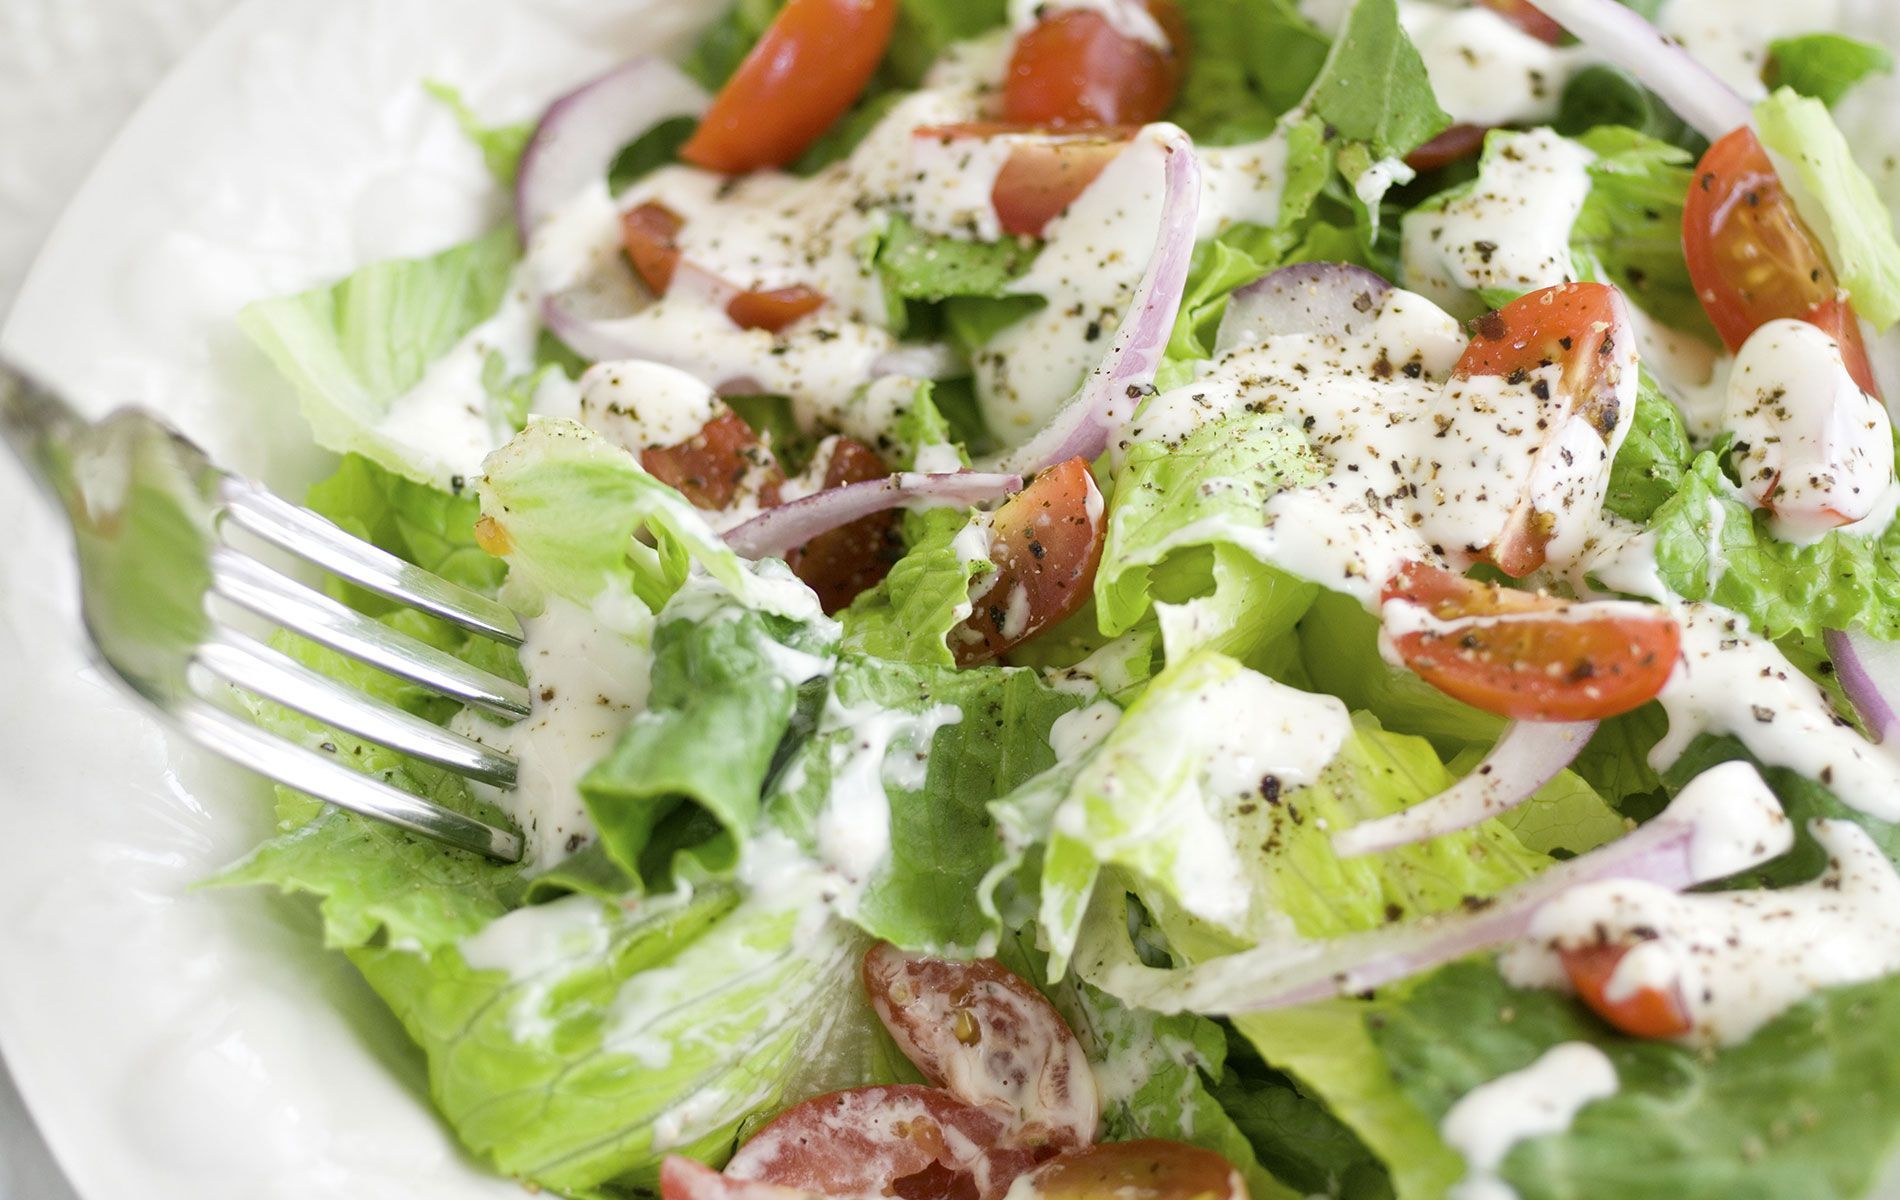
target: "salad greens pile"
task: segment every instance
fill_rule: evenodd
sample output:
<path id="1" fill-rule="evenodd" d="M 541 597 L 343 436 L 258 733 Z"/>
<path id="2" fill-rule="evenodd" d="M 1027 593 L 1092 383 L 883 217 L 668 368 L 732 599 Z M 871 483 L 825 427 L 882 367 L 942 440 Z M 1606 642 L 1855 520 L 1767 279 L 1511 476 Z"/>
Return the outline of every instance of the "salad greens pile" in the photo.
<path id="1" fill-rule="evenodd" d="M 1585 752 L 1519 807 L 1466 830 L 1373 856 L 1340 858 L 1330 833 L 1416 805 L 1472 770 L 1506 725 L 1388 662 L 1364 605 L 1267 561 L 1259 549 L 1262 506 L 1326 476 L 1325 451 L 1277 412 L 1234 411 L 1173 442 L 1139 442 L 1096 463 L 1107 532 L 1089 603 L 1001 664 L 958 666 L 952 635 L 997 565 L 969 545 L 970 511 L 946 507 L 904 514 L 901 558 L 834 620 L 780 562 L 736 555 L 688 501 L 600 431 L 530 412 L 587 365 L 546 332 L 513 349 L 468 343 L 519 286 L 524 247 L 507 228 L 424 259 L 375 264 L 332 286 L 247 308 L 240 325 L 291 385 L 316 441 L 343 457 L 306 503 L 379 547 L 531 615 L 587 614 L 641 675 L 610 700 L 628 714 L 577 775 L 585 827 L 530 867 L 448 849 L 280 790 L 276 835 L 219 879 L 315 897 L 328 945 L 349 956 L 426 1057 L 432 1097 L 462 1142 L 501 1171 L 566 1196 L 650 1194 L 667 1153 L 720 1163 L 755 1125 L 798 1099 L 837 1088 L 918 1078 L 864 1002 L 857 963 L 875 939 L 941 956 L 995 956 L 1047 991 L 1100 1071 L 1106 1140 L 1169 1137 L 1218 1151 L 1240 1170 L 1253 1197 L 1434 1200 L 1467 1173 L 1438 1124 L 1458 1099 L 1568 1041 L 1602 1048 L 1621 1086 L 1566 1128 L 1516 1144 L 1499 1174 L 1523 1198 L 1854 1197 L 1900 1140 L 1900 977 L 1820 992 L 1734 1046 L 1697 1047 L 1625 1037 L 1561 991 L 1513 988 L 1485 954 L 1366 995 L 1225 1018 L 1133 1008 L 1086 974 L 1078 946 L 1118 937 L 1151 964 L 1199 964 L 1276 937 L 1322 939 L 1473 907 L 1648 820 L 1707 766 L 1750 755 L 1736 738 L 1703 733 L 1672 766 L 1649 760 L 1668 723 L 1656 703 L 1603 722 Z M 1347 261 L 1407 283 L 1400 230 L 1491 190 L 1533 132 L 1494 129 L 1476 160 L 1416 173 L 1390 167 L 1451 126 L 1395 0 L 1358 0 L 1335 35 L 1289 0 L 1179 0 L 1193 48 L 1170 119 L 1207 147 L 1283 138 L 1287 162 L 1276 220 L 1232 225 L 1198 242 L 1155 389 L 1195 380 L 1235 291 L 1291 263 Z M 1646 372 L 1603 507 L 1653 546 L 1656 575 L 1675 597 L 1721 605 L 1831 688 L 1819 638 L 1832 629 L 1900 639 L 1900 524 L 1786 542 L 1736 488 L 1725 445 L 1703 438 Z M 1646 316 L 1711 349 L 1716 340 L 1683 260 L 1681 222 L 1703 141 L 1628 74 L 1591 64 L 1568 82 L 1555 128 L 1591 154 L 1588 189 L 1567 236 L 1571 278 L 1615 283 Z M 1861 314 L 1882 327 L 1900 317 L 1890 219 L 1827 110 L 1892 61 L 1882 48 L 1827 32 L 1774 41 L 1758 134 L 1780 156 Z M 1048 301 L 1016 291 L 1041 247 L 934 234 L 898 215 L 856 252 L 881 285 L 892 331 L 974 353 Z M 944 49 L 1007 23 L 1004 0 L 902 0 L 890 52 L 860 102 L 791 168 L 806 176 L 840 161 L 923 80 Z M 275 705 L 245 698 L 258 723 L 452 809 L 506 823 L 505 798 Z M 914 383 L 874 447 L 897 469 L 950 447 L 965 465 L 995 445 L 967 377 Z M 1900 862 L 1900 828 L 1842 803 L 1822 778 L 1763 768 L 1801 843 L 1745 881 L 1781 887 L 1823 870 L 1809 818 L 1852 820 Z M 339 584 L 338 598 L 429 644 L 540 687 L 535 642 L 516 652 Z M 1343 721 L 1308 775 L 1234 782 L 1223 764 L 1317 704 Z M 275 644 L 295 660 L 429 720 L 481 729 L 451 702 L 286 634 Z M 707 28 L 683 66 L 708 88 L 728 79 L 779 10 L 773 0 L 742 0 Z M 486 127 L 451 88 L 436 85 L 500 183 L 513 183 L 530 127 Z M 733 404 L 790 462 L 821 435 L 765 396 Z M 450 378 L 466 409 L 440 438 L 405 436 L 407 397 Z M 619 187 L 672 160 L 688 127 L 674 123 L 627 147 L 614 166 Z M 1464 320 L 1529 289 L 1483 279 L 1444 304 Z M 472 438 L 497 448 L 472 477 L 453 453 Z"/>

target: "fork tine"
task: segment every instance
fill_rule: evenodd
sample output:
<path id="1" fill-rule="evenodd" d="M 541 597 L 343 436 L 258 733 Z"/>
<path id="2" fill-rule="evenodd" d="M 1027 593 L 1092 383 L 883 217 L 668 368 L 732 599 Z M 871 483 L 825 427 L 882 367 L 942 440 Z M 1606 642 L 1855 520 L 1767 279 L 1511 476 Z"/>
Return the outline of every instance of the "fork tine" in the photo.
<path id="1" fill-rule="evenodd" d="M 518 646 L 525 638 L 517 617 L 508 607 L 450 582 L 362 541 L 312 512 L 289 503 L 248 480 L 233 477 L 225 481 L 222 491 L 228 517 L 248 532 L 378 594 L 433 614 L 476 633 Z"/>
<path id="2" fill-rule="evenodd" d="M 278 782 L 365 817 L 390 823 L 448 844 L 510 862 L 519 861 L 523 850 L 519 835 L 453 811 L 351 769 L 330 757 L 292 744 L 248 722 L 205 703 L 196 701 L 181 705 L 173 714 L 187 734 L 204 746 Z"/>
<path id="3" fill-rule="evenodd" d="M 480 743 L 333 681 L 249 637 L 227 630 L 200 646 L 195 657 L 199 664 L 233 685 L 303 713 L 318 721 L 469 778 L 502 787 L 512 787 L 516 781 L 516 762 Z"/>
<path id="4" fill-rule="evenodd" d="M 341 604 L 228 547 L 218 547 L 211 554 L 215 593 L 306 638 L 440 693 L 506 717 L 520 718 L 530 712 L 530 700 L 526 687 L 473 666 Z"/>

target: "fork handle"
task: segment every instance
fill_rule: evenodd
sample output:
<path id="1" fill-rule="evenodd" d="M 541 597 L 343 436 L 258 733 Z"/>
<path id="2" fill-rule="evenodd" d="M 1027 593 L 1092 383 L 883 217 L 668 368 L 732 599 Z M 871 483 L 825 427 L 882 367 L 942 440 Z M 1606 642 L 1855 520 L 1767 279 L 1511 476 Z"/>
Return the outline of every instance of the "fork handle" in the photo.
<path id="1" fill-rule="evenodd" d="M 0 439 L 4 440 L 36 480 L 56 501 L 61 499 L 61 481 L 70 473 L 64 449 L 76 434 L 89 423 L 63 399 L 10 366 L 0 362 Z"/>

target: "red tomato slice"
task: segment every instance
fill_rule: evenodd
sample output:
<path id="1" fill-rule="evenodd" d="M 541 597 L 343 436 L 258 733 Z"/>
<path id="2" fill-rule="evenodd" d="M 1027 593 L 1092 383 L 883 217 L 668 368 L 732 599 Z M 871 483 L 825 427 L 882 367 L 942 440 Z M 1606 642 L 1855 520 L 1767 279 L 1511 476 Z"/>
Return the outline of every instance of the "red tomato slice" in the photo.
<path id="1" fill-rule="evenodd" d="M 894 511 L 871 515 L 819 536 L 791 553 L 787 560 L 794 573 L 815 590 L 826 613 L 835 613 L 884 578 L 903 549 L 897 535 L 899 515 Z M 886 464 L 870 447 L 852 438 L 838 438 L 833 444 L 823 483 L 825 489 L 885 478 L 890 473 Z"/>
<path id="2" fill-rule="evenodd" d="M 1017 236 L 1040 237 L 1050 222 L 1064 213 L 1125 148 L 1136 131 L 1132 128 L 1116 128 L 1023 142 L 1013 147 L 992 185 L 991 202 L 1004 232 Z M 913 136 L 938 139 L 983 138 L 1012 134 L 1043 134 L 1048 131 L 1034 126 L 992 122 L 977 122 L 955 125 L 918 128 Z"/>
<path id="3" fill-rule="evenodd" d="M 1172 106 L 1182 78 L 1186 41 L 1185 26 L 1171 0 L 1145 0 L 1145 6 L 1171 44 L 1167 51 L 1118 31 L 1104 13 L 1082 8 L 1063 9 L 1042 20 L 1017 40 L 1007 72 L 1001 110 L 1006 121 L 1059 128 L 1140 125 L 1159 120 Z"/>
<path id="4" fill-rule="evenodd" d="M 1566 32 L 1562 25 L 1525 0 L 1478 0 L 1482 5 L 1499 13 L 1525 33 L 1551 45 L 1559 45 L 1565 40 Z"/>
<path id="5" fill-rule="evenodd" d="M 926 1077 L 963 1101 L 990 1111 L 1011 1113 L 1014 1144 L 1071 1148 L 1091 1143 L 1100 1116 L 1094 1076 L 1081 1046 L 1057 1010 L 1038 990 L 993 959 L 956 961 L 909 954 L 882 942 L 868 952 L 863 964 L 864 985 L 875 1011 L 907 1057 Z"/>
<path id="6" fill-rule="evenodd" d="M 681 492 L 696 508 L 722 510 L 732 503 L 745 479 L 756 470 L 763 473 L 759 499 L 762 507 L 776 506 L 783 475 L 771 454 L 737 414 L 726 408 L 688 441 L 671 446 L 645 448 L 640 455 L 641 465 L 652 475 Z"/>
<path id="7" fill-rule="evenodd" d="M 1385 585 L 1387 633 L 1405 664 L 1438 689 L 1473 706 L 1514 720 L 1581 721 L 1602 719 L 1635 709 L 1656 696 L 1677 664 L 1680 628 L 1663 609 L 1629 602 L 1574 602 L 1469 580 L 1434 566 L 1413 562 Z M 1407 606 L 1394 611 L 1393 600 Z"/>
<path id="8" fill-rule="evenodd" d="M 975 599 L 972 615 L 950 635 L 950 644 L 960 666 L 991 660 L 1077 611 L 1089 597 L 1104 544 L 1103 502 L 1084 459 L 1077 458 L 1043 471 L 1023 490 L 998 509 L 992 518 L 990 559 L 996 566 L 989 589 Z"/>
<path id="9" fill-rule="evenodd" d="M 858 1088 L 822 1095 L 794 1105 L 769 1122 L 742 1146 L 726 1167 L 727 1176 L 837 1197 L 899 1196 L 906 1200 L 993 1200 L 1005 1193 L 1016 1177 L 1033 1167 L 1038 1158 L 1028 1149 L 998 1148 L 1007 1130 L 999 1117 L 959 1101 L 945 1091 L 916 1084 Z"/>
<path id="10" fill-rule="evenodd" d="M 647 201 L 622 215 L 623 243 L 627 256 L 648 289 L 656 296 L 667 293 L 682 260 L 676 239 L 685 221 L 665 205 Z M 823 294 L 801 284 L 773 290 L 740 292 L 727 304 L 727 315 L 741 328 L 762 329 L 775 333 L 821 307 L 827 300 Z"/>
<path id="11" fill-rule="evenodd" d="M 790 0 L 717 96 L 680 155 L 687 161 L 710 170 L 733 173 L 787 165 L 796 159 L 856 102 L 870 81 L 890 41 L 898 6 L 896 0 Z"/>
<path id="12" fill-rule="evenodd" d="M 1404 161 L 1412 170 L 1422 172 L 1438 169 L 1474 156 L 1481 150 L 1489 130 L 1483 126 L 1468 124 L 1455 124 L 1407 155 Z"/>
<path id="13" fill-rule="evenodd" d="M 1516 383 L 1529 373 L 1556 363 L 1562 366 L 1558 403 L 1588 421 L 1609 444 L 1620 420 L 1624 356 L 1617 351 L 1634 346 L 1627 305 L 1614 287 L 1595 283 L 1573 283 L 1534 291 L 1475 321 L 1474 336 L 1453 373 L 1456 380 L 1481 375 L 1502 376 Z M 1528 499 L 1514 510 L 1505 529 L 1484 555 L 1511 577 L 1521 577 L 1543 565 L 1552 526 L 1551 516 L 1537 512 Z M 1561 422 L 1552 422 L 1553 437 Z"/>
<path id="14" fill-rule="evenodd" d="M 1235 1168 L 1220 1154 L 1179 1142 L 1157 1139 L 1142 1139 L 1097 1145 L 1059 1156 L 1038 1168 L 1023 1182 L 1030 1195 L 1044 1200 L 1247 1200 L 1248 1190 Z"/>
<path id="15" fill-rule="evenodd" d="M 1714 326 L 1730 349 L 1737 350 L 1757 328 L 1773 319 L 1804 319 L 1824 329 L 1839 342 L 1848 371 L 1864 390 L 1878 396 L 1860 327 L 1818 240 L 1796 211 L 1768 155 L 1751 129 L 1743 126 L 1717 141 L 1702 158 L 1685 205 L 1683 235 L 1690 277 Z"/>
<path id="16" fill-rule="evenodd" d="M 1617 966 L 1631 947 L 1611 944 L 1559 950 L 1560 960 L 1578 994 L 1593 1011 L 1618 1030 L 1635 1037 L 1650 1039 L 1669 1039 L 1689 1033 L 1693 1025 L 1679 994 L 1643 987 L 1627 997 L 1613 999 L 1608 996 L 1609 984 Z"/>

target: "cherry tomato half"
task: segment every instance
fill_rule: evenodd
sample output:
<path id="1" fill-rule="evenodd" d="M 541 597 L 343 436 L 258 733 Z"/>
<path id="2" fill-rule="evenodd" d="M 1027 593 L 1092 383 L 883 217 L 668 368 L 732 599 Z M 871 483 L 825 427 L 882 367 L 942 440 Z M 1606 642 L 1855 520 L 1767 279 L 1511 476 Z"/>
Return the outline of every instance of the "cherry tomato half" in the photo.
<path id="1" fill-rule="evenodd" d="M 623 245 L 629 260 L 648 289 L 656 296 L 667 293 L 682 262 L 677 240 L 684 219 L 658 202 L 646 202 L 631 209 L 622 216 Z M 739 327 L 777 332 L 823 306 L 826 296 L 801 284 L 772 290 L 739 292 L 727 303 L 727 314 Z"/>
<path id="2" fill-rule="evenodd" d="M 1172 106 L 1182 78 L 1186 41 L 1185 27 L 1171 0 L 1147 0 L 1142 5 L 1170 45 L 1166 51 L 1146 40 L 1123 33 L 1105 13 L 1087 8 L 1064 8 L 1043 19 L 1018 39 L 1008 66 L 1001 110 L 1006 121 L 1056 128 L 1079 128 L 1146 124 L 1160 119 Z"/>
<path id="3" fill-rule="evenodd" d="M 1061 1155 L 1038 1168 L 1024 1181 L 1024 1190 L 1039 1200 L 1168 1200 L 1247 1200 L 1248 1190 L 1235 1168 L 1219 1154 L 1180 1142 L 1157 1139 L 1141 1139 L 1100 1145 Z"/>
<path id="4" fill-rule="evenodd" d="M 1386 628 L 1404 664 L 1441 691 L 1480 709 L 1515 720 L 1581 721 L 1602 719 L 1632 710 L 1656 696 L 1677 664 L 1680 628 L 1663 609 L 1629 602 L 1573 602 L 1470 580 L 1434 566 L 1414 562 L 1385 585 Z"/>
<path id="5" fill-rule="evenodd" d="M 889 44 L 897 13 L 897 0 L 790 0 L 715 98 L 705 116 L 680 153 L 686 161 L 713 171 L 736 173 L 787 165 L 796 159 L 856 102 L 870 81 Z"/>
<path id="6" fill-rule="evenodd" d="M 1499 13 L 1525 33 L 1551 45 L 1561 45 L 1567 33 L 1562 25 L 1525 0 L 1479 0 L 1480 4 Z"/>
<path id="7" fill-rule="evenodd" d="M 764 508 L 777 505 L 783 474 L 770 452 L 737 414 L 721 406 L 724 410 L 688 441 L 671 446 L 646 448 L 640 452 L 641 463 L 648 473 L 682 493 L 696 508 L 722 510 L 732 504 L 748 474 L 761 472 L 760 503 Z"/>
<path id="8" fill-rule="evenodd" d="M 1001 1117 L 966 1104 L 940 1089 L 917 1085 L 860 1087 L 819 1096 L 792 1106 L 764 1126 L 741 1147 L 726 1167 L 727 1176 L 837 1197 L 899 1196 L 906 1200 L 994 1200 L 1039 1160 L 1031 1150 L 1001 1147 L 1007 1129 Z"/>
<path id="9" fill-rule="evenodd" d="M 899 514 L 893 511 L 873 514 L 817 537 L 789 554 L 786 561 L 796 575 L 814 589 L 826 614 L 835 613 L 882 580 L 904 549 L 897 535 Z M 822 486 L 827 489 L 885 478 L 890 473 L 886 464 L 870 447 L 854 439 L 839 437 L 833 442 Z"/>
<path id="10" fill-rule="evenodd" d="M 1621 392 L 1635 342 L 1627 305 L 1616 288 L 1596 283 L 1571 283 L 1534 291 L 1475 321 L 1473 339 L 1454 370 L 1454 380 L 1489 374 L 1515 381 L 1552 364 L 1560 365 L 1559 396 L 1544 401 L 1554 409 L 1550 429 L 1554 439 L 1570 416 L 1582 416 L 1609 445 L 1620 422 L 1631 415 L 1622 411 Z M 1552 515 L 1539 513 L 1527 498 L 1513 512 L 1507 525 L 1484 556 L 1511 577 L 1521 577 L 1543 565 L 1552 526 Z M 1571 470 L 1591 469 L 1595 464 L 1570 464 Z"/>
<path id="11" fill-rule="evenodd" d="M 1081 1045 L 1056 1009 L 1037 989 L 993 959 L 958 961 L 908 954 L 882 942 L 866 954 L 862 979 L 874 1010 L 908 1058 L 929 1079 L 966 1103 L 1012 1115 L 1012 1138 L 1017 1144 L 1074 1148 L 1092 1142 L 1100 1114 L 1094 1077 Z"/>
<path id="12" fill-rule="evenodd" d="M 1736 351 L 1757 328 L 1771 320 L 1788 318 L 1808 321 L 1824 329 L 1839 342 L 1849 372 L 1864 391 L 1879 396 L 1860 327 L 1817 238 L 1796 211 L 1765 149 L 1751 130 L 1743 126 L 1711 145 L 1699 164 L 1684 209 L 1683 241 L 1690 277 L 1713 324 L 1729 348 Z"/>
<path id="13" fill-rule="evenodd" d="M 997 566 L 987 590 L 974 600 L 973 614 L 950 634 L 950 645 L 960 666 L 992 660 L 1077 611 L 1089 597 L 1104 544 L 1103 502 L 1084 460 L 1079 457 L 1041 472 L 1029 486 L 1002 505 L 992 517 L 990 559 Z"/>
<path id="14" fill-rule="evenodd" d="M 1114 128 L 1020 142 L 1011 149 L 992 186 L 991 202 L 1003 231 L 1014 236 L 1040 237 L 1049 223 L 1064 213 L 1127 146 L 1135 131 L 1131 128 Z M 925 127 L 915 130 L 915 137 L 952 141 L 965 138 L 985 138 L 1015 134 L 1042 134 L 1048 132 L 1032 126 L 987 122 Z"/>
<path id="15" fill-rule="evenodd" d="M 1609 996 L 1609 985 L 1617 966 L 1631 947 L 1612 943 L 1559 950 L 1559 958 L 1573 986 L 1588 1006 L 1610 1025 L 1631 1036 L 1649 1039 L 1668 1039 L 1690 1033 L 1692 1024 L 1680 995 L 1651 988 L 1642 988 L 1625 997 L 1613 999 Z"/>

